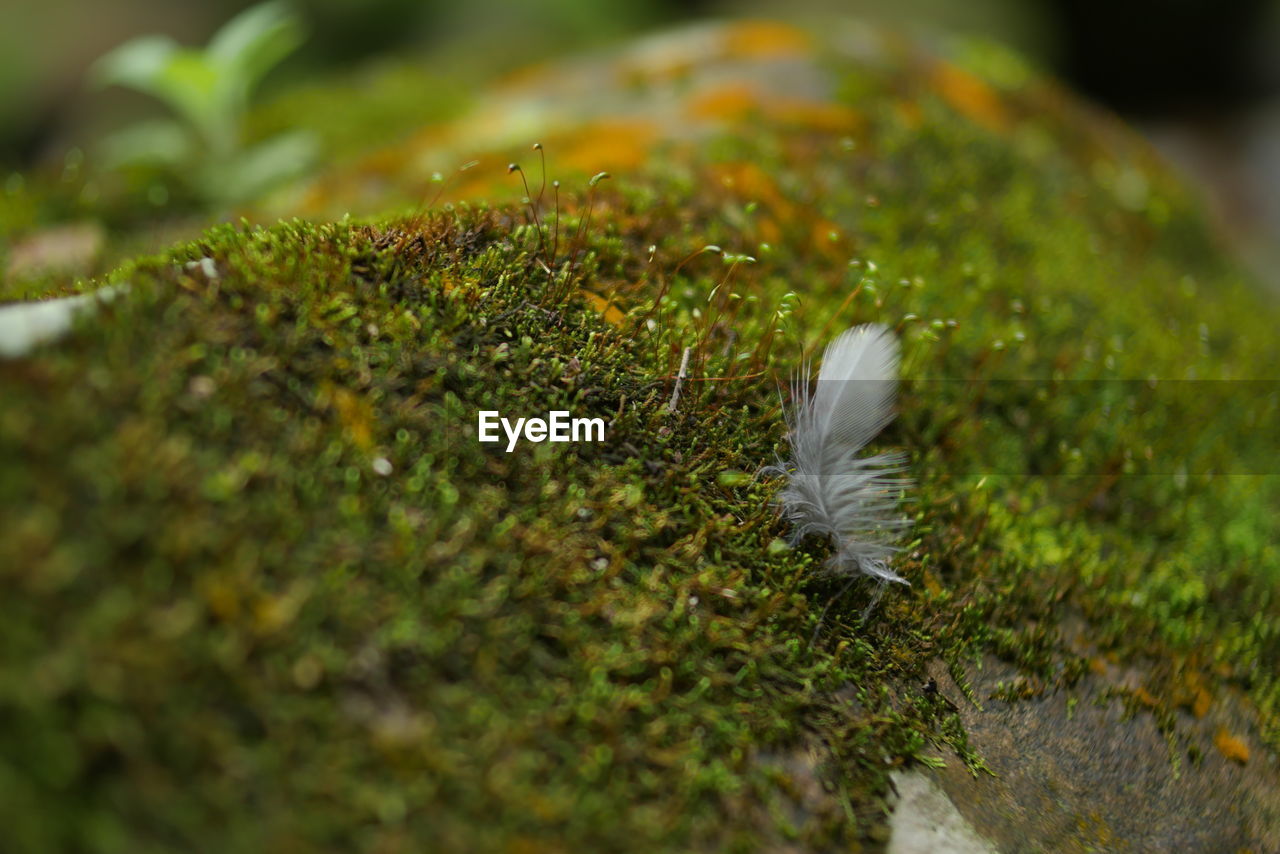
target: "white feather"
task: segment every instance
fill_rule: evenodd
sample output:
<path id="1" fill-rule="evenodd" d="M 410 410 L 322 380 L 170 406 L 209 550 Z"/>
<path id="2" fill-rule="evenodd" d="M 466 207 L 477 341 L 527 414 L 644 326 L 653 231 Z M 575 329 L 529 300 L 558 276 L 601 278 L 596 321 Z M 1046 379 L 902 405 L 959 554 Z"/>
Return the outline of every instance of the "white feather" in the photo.
<path id="1" fill-rule="evenodd" d="M 899 356 L 898 339 L 881 325 L 863 325 L 847 330 L 826 348 L 814 392 L 809 392 L 807 364 L 792 382 L 792 408 L 787 417 L 792 460 L 772 470 L 786 475 L 787 482 L 778 499 L 782 515 L 791 522 L 795 541 L 810 533 L 829 538 L 836 547 L 827 567 L 834 574 L 848 577 L 867 576 L 881 582 L 909 583 L 888 567 L 900 535 L 911 522 L 897 513 L 897 505 L 910 481 L 899 476 L 905 469 L 905 457 L 897 452 L 861 457 L 857 454 L 893 419 Z"/>

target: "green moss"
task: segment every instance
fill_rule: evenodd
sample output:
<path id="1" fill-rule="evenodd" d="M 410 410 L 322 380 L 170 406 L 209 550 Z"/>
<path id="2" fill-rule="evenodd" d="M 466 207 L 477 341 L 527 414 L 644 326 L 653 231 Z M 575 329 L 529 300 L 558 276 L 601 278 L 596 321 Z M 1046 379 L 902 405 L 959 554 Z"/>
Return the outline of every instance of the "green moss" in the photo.
<path id="1" fill-rule="evenodd" d="M 528 209 L 462 205 L 419 218 L 214 229 L 197 242 L 117 271 L 131 292 L 60 345 L 0 367 L 0 597 L 0 816 L 19 848 L 104 850 L 409 848 L 748 849 L 794 837 L 811 846 L 877 839 L 889 769 L 924 757 L 931 743 L 981 773 L 949 701 L 926 687 L 926 666 L 940 660 L 964 687 L 966 663 L 994 653 L 1021 672 L 990 704 L 1072 687 L 1095 654 L 1157 661 L 1148 681 L 1164 724 L 1189 672 L 1247 685 L 1267 721 L 1275 721 L 1276 581 L 1277 478 L 1128 475 L 1123 452 L 1159 436 L 1139 419 L 1090 420 L 1133 392 L 1115 379 L 1246 377 L 1276 362 L 1275 312 L 1217 252 L 1195 208 L 1138 143 L 1106 125 L 1097 134 L 1034 80 L 1000 95 L 1009 129 L 994 131 L 933 92 L 929 69 L 842 68 L 865 122 L 855 137 L 785 124 L 725 134 L 699 148 L 654 146 L 651 163 L 595 187 L 589 226 L 581 176 L 564 175 L 565 214 L 528 225 Z M 917 526 L 897 568 L 914 586 L 892 589 L 864 621 L 870 590 L 856 590 L 819 618 L 840 587 L 820 576 L 826 545 L 779 546 L 786 531 L 768 506 L 777 484 L 744 476 L 786 451 L 774 380 L 842 324 L 876 320 L 899 328 L 907 355 L 901 417 L 882 440 L 911 453 Z M 526 446 L 509 455 L 473 439 L 478 409 L 528 414 L 559 408 L 611 421 L 605 444 Z M 813 749 L 839 798 L 814 799 L 790 757 Z M 1268 472 L 1269 448 L 1241 426 L 1231 462 L 1240 471 Z M 693 348 L 691 377 L 669 410 L 683 349 Z M 214 280 L 186 262 L 213 258 Z"/>

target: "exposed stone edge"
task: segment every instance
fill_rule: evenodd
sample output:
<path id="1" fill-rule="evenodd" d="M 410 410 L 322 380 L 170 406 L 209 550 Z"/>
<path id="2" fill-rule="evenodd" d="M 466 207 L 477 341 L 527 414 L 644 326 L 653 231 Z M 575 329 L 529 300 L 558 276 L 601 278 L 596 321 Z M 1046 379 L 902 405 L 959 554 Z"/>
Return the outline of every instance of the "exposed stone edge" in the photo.
<path id="1" fill-rule="evenodd" d="M 891 778 L 897 793 L 897 802 L 890 818 L 890 836 L 886 854 L 936 854 L 943 851 L 952 854 L 998 854 L 997 847 L 977 832 L 961 814 L 944 790 L 924 770 L 892 771 Z"/>

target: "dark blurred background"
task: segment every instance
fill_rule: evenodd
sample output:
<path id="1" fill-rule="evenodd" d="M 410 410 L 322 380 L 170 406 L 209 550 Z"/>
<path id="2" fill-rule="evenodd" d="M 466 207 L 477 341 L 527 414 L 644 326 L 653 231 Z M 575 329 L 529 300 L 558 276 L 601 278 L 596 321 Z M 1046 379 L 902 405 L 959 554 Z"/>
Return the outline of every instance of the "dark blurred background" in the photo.
<path id="1" fill-rule="evenodd" d="M 703 17 L 856 15 L 898 27 L 977 34 L 1007 43 L 1082 92 L 1134 121 L 1175 162 L 1201 183 L 1219 220 L 1251 246 L 1256 267 L 1280 256 L 1280 0 L 890 0 L 736 0 L 361 0 L 296 0 L 311 33 L 304 47 L 269 77 L 266 92 L 386 57 L 415 58 L 441 66 L 486 73 L 622 38 L 634 32 Z M 7 0 L 0 16 L 0 175 L 33 169 L 133 118 L 155 112 L 144 96 L 117 89 L 90 93 L 85 86 L 85 70 L 108 50 L 137 35 L 163 32 L 188 45 L 199 45 L 251 0 L 173 3 L 162 0 Z"/>

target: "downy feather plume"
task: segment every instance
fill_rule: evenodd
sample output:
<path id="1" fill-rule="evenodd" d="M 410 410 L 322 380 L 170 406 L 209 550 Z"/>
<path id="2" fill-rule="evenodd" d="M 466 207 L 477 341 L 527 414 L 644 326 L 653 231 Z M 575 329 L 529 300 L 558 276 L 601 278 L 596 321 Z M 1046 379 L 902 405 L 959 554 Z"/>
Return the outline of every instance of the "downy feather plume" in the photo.
<path id="1" fill-rule="evenodd" d="M 791 523 L 793 542 L 811 533 L 830 539 L 835 548 L 827 568 L 832 574 L 852 578 L 868 576 L 883 586 L 888 582 L 909 583 L 888 567 L 900 535 L 911 522 L 898 514 L 897 504 L 910 482 L 899 476 L 905 469 L 905 455 L 888 452 L 862 458 L 859 453 L 893 418 L 900 347 L 894 334 L 881 325 L 862 325 L 846 331 L 826 347 L 815 389 L 810 393 L 807 363 L 792 381 L 792 407 L 787 416 L 792 459 L 771 471 L 786 475 L 787 481 L 778 498 L 780 512 Z"/>

